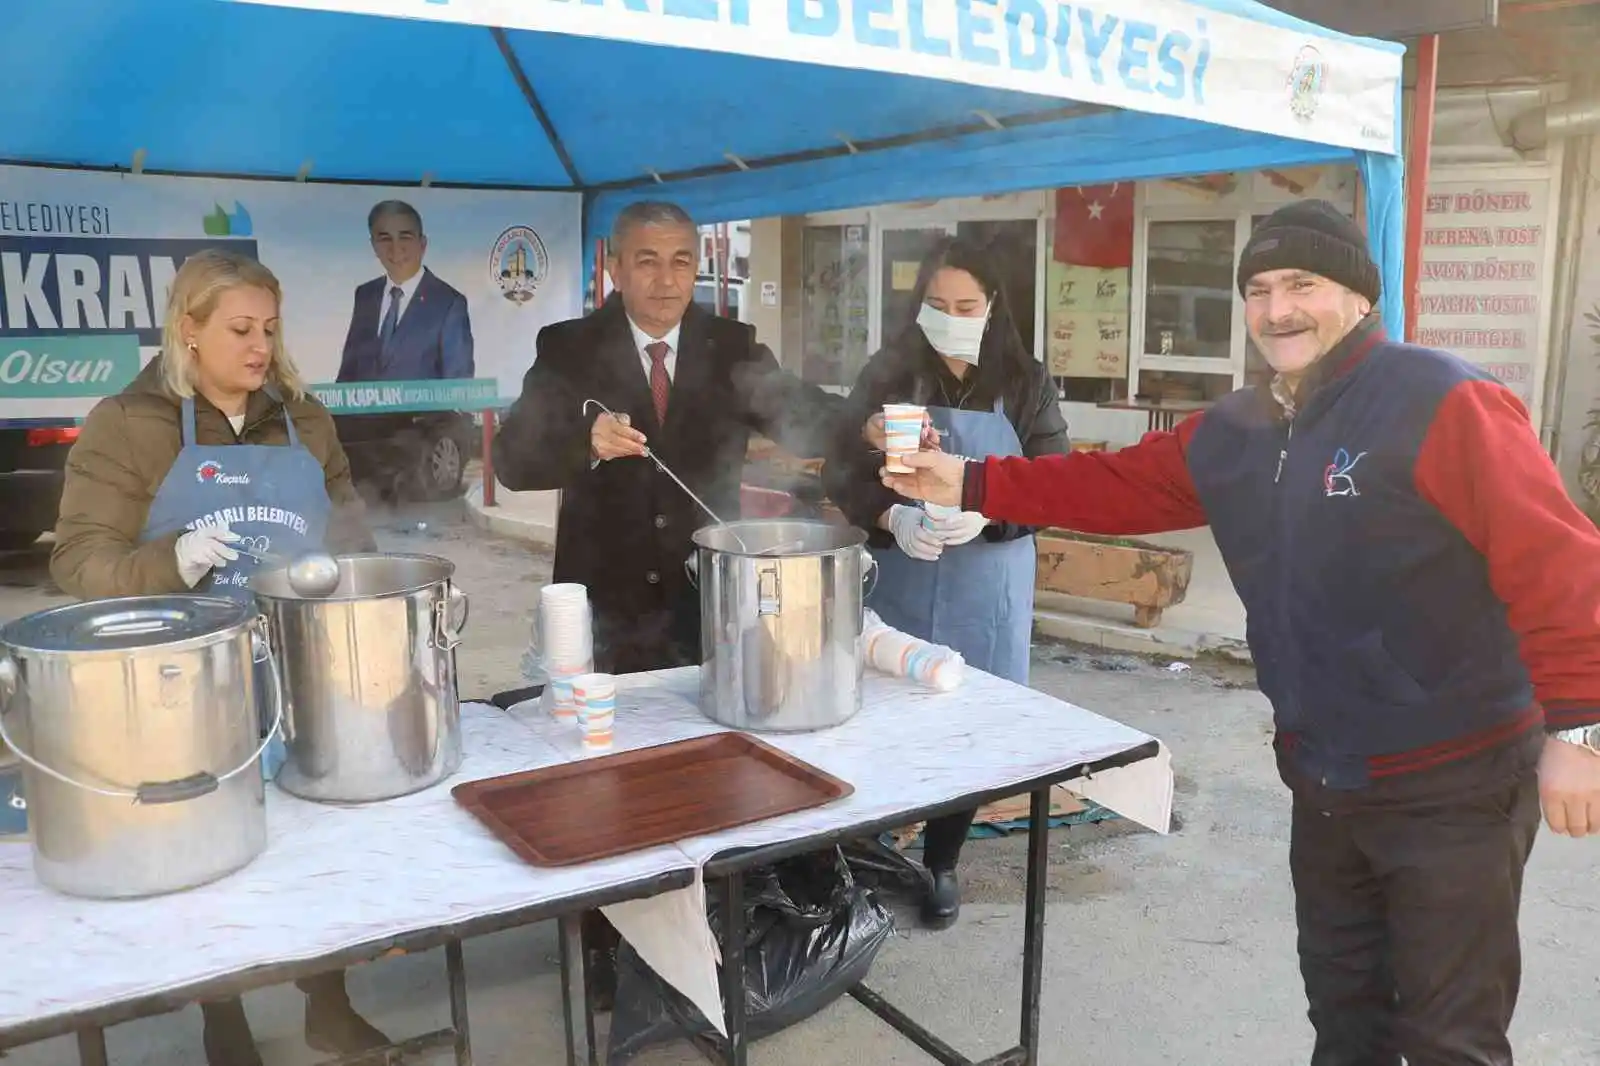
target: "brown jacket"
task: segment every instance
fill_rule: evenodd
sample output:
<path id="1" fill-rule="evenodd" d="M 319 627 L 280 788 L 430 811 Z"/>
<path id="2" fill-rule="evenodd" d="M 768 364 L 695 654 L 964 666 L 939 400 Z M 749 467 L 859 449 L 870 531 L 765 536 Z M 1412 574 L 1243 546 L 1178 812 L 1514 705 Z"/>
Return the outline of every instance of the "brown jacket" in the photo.
<path id="1" fill-rule="evenodd" d="M 175 555 L 176 532 L 141 544 L 140 537 L 151 503 L 181 449 L 181 402 L 164 390 L 159 374 L 159 360 L 153 360 L 126 389 L 99 402 L 89 414 L 69 454 L 50 574 L 66 594 L 87 598 L 188 592 L 178 572 Z M 333 507 L 325 545 L 331 552 L 372 551 L 374 543 L 331 415 L 320 402 L 310 396 L 286 402 L 300 440 L 322 466 Z M 237 438 L 225 416 L 204 398 L 196 396 L 196 432 L 198 443 L 216 447 L 234 444 L 285 445 L 284 402 L 274 397 L 270 386 L 250 395 L 244 426 Z"/>

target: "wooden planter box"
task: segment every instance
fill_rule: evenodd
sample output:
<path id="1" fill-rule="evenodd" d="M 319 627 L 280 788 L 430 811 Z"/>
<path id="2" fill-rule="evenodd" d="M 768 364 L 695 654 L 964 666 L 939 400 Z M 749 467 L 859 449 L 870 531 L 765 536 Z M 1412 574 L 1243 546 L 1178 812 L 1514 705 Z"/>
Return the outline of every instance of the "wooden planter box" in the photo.
<path id="1" fill-rule="evenodd" d="M 1136 540 L 1083 534 L 1048 528 L 1037 535 L 1038 568 L 1036 588 L 1082 598 L 1127 604 L 1134 608 L 1134 624 L 1145 629 L 1158 625 L 1164 608 L 1183 602 L 1192 573 L 1193 553 Z"/>

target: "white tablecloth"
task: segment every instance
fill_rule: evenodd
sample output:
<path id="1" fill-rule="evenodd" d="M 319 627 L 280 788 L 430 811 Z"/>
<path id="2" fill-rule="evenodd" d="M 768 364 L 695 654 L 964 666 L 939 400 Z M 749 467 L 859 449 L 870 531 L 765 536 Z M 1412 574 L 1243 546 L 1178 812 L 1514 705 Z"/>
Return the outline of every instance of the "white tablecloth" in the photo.
<path id="1" fill-rule="evenodd" d="M 31 870 L 31 847 L 25 843 L 0 844 L 0 897 L 6 918 L 0 940 L 0 1031 L 22 1023 L 112 1004 L 265 965 L 315 959 L 362 943 L 499 914 L 688 868 L 684 853 L 670 845 L 571 869 L 540 869 L 527 865 L 454 801 L 449 788 L 460 781 L 494 776 L 563 760 L 532 730 L 495 708 L 473 703 L 463 707 L 465 762 L 456 776 L 430 789 L 384 803 L 345 807 L 307 803 L 268 787 L 269 846 L 265 853 L 238 873 L 190 891 L 139 901 L 92 901 L 63 896 L 39 885 Z"/>
<path id="2" fill-rule="evenodd" d="M 853 794 L 825 806 L 678 843 L 697 867 L 725 850 L 790 841 L 887 818 L 985 791 L 1019 785 L 1057 771 L 1105 759 L 1148 743 L 1149 735 L 1032 689 L 968 668 L 961 688 L 942 693 L 868 670 L 861 712 L 840 727 L 808 734 L 762 734 L 761 739 L 853 785 Z M 714 941 L 706 918 L 704 886 L 698 879 L 692 887 L 606 908 L 607 916 L 647 962 L 721 1028 L 722 1015 Z M 651 746 L 721 731 L 698 711 L 698 669 L 683 669 L 619 677 L 614 751 Z M 1169 829 L 1173 781 L 1170 759 L 1164 747 L 1157 757 L 1068 784 L 1077 792 L 1160 833 Z M 555 723 L 532 702 L 512 708 L 548 745 L 570 759 L 586 758 L 577 726 Z"/>
<path id="3" fill-rule="evenodd" d="M 526 865 L 453 801 L 451 784 L 585 758 L 577 726 L 557 724 L 528 702 L 505 713 L 482 703 L 463 706 L 465 764 L 450 782 L 381 804 L 338 808 L 305 802 L 268 788 L 269 848 L 255 863 L 221 881 L 183 893 L 134 902 L 77 901 L 40 887 L 32 875 L 27 844 L 0 845 L 0 898 L 6 906 L 0 1028 L 111 1004 L 264 965 L 314 959 L 367 942 L 518 909 L 690 868 L 727 849 L 781 842 L 863 824 L 1109 757 L 1148 743 L 1148 735 L 1040 692 L 970 669 L 961 688 L 945 694 L 868 671 L 862 713 L 838 728 L 806 735 L 763 735 L 762 739 L 848 782 L 852 795 L 821 808 L 584 866 L 547 870 Z M 697 879 L 693 887 L 607 908 L 606 914 L 651 966 L 722 1027 L 715 943 L 706 919 L 704 885 Z M 620 677 L 614 752 L 651 746 L 721 731 L 698 711 L 698 671 L 686 669 Z M 1084 795 L 1160 832 L 1167 831 L 1172 791 L 1170 760 L 1162 755 L 1075 785 Z"/>

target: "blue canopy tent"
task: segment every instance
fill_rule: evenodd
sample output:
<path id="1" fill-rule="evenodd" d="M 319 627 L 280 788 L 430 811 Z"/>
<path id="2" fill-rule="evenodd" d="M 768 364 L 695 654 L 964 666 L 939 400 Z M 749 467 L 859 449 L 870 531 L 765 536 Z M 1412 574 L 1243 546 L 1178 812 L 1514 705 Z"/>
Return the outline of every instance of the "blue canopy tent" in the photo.
<path id="1" fill-rule="evenodd" d="M 0 95 L 0 162 L 263 178 L 582 191 L 588 235 L 603 234 L 620 207 L 639 198 L 672 198 L 705 222 L 909 200 L 1355 160 L 1364 179 L 1366 219 L 1384 281 L 1383 313 L 1396 335 L 1402 327 L 1401 47 L 1337 34 L 1246 0 L 1098 0 L 1091 4 L 1009 0 L 147 0 L 10 0 L 0 54 L 10 90 Z"/>

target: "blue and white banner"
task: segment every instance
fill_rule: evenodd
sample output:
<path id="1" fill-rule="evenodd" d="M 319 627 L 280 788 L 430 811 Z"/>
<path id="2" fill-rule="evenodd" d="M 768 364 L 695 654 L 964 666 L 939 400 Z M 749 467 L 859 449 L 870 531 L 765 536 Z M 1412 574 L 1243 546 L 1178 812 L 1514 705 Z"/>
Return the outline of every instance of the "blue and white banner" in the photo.
<path id="1" fill-rule="evenodd" d="M 1057 0 L 238 0 L 269 5 L 533 30 L 919 76 L 1194 119 L 1230 127 L 1380 153 L 1397 154 L 1396 122 L 1403 55 L 1399 46 L 1342 35 L 1291 19 L 1247 0 L 1094 0 L 1068 3 Z"/>
<path id="2" fill-rule="evenodd" d="M 189 178 L 0 166 L 0 419 L 82 417 L 100 397 L 120 391 L 158 351 L 168 292 L 179 265 L 200 248 L 223 247 L 259 260 L 274 272 L 283 288 L 282 325 L 285 346 L 314 392 L 340 412 L 486 408 L 516 397 L 543 325 L 581 315 L 580 196 L 571 193 L 486 191 Z M 384 315 L 398 278 L 407 296 L 385 340 Z"/>

